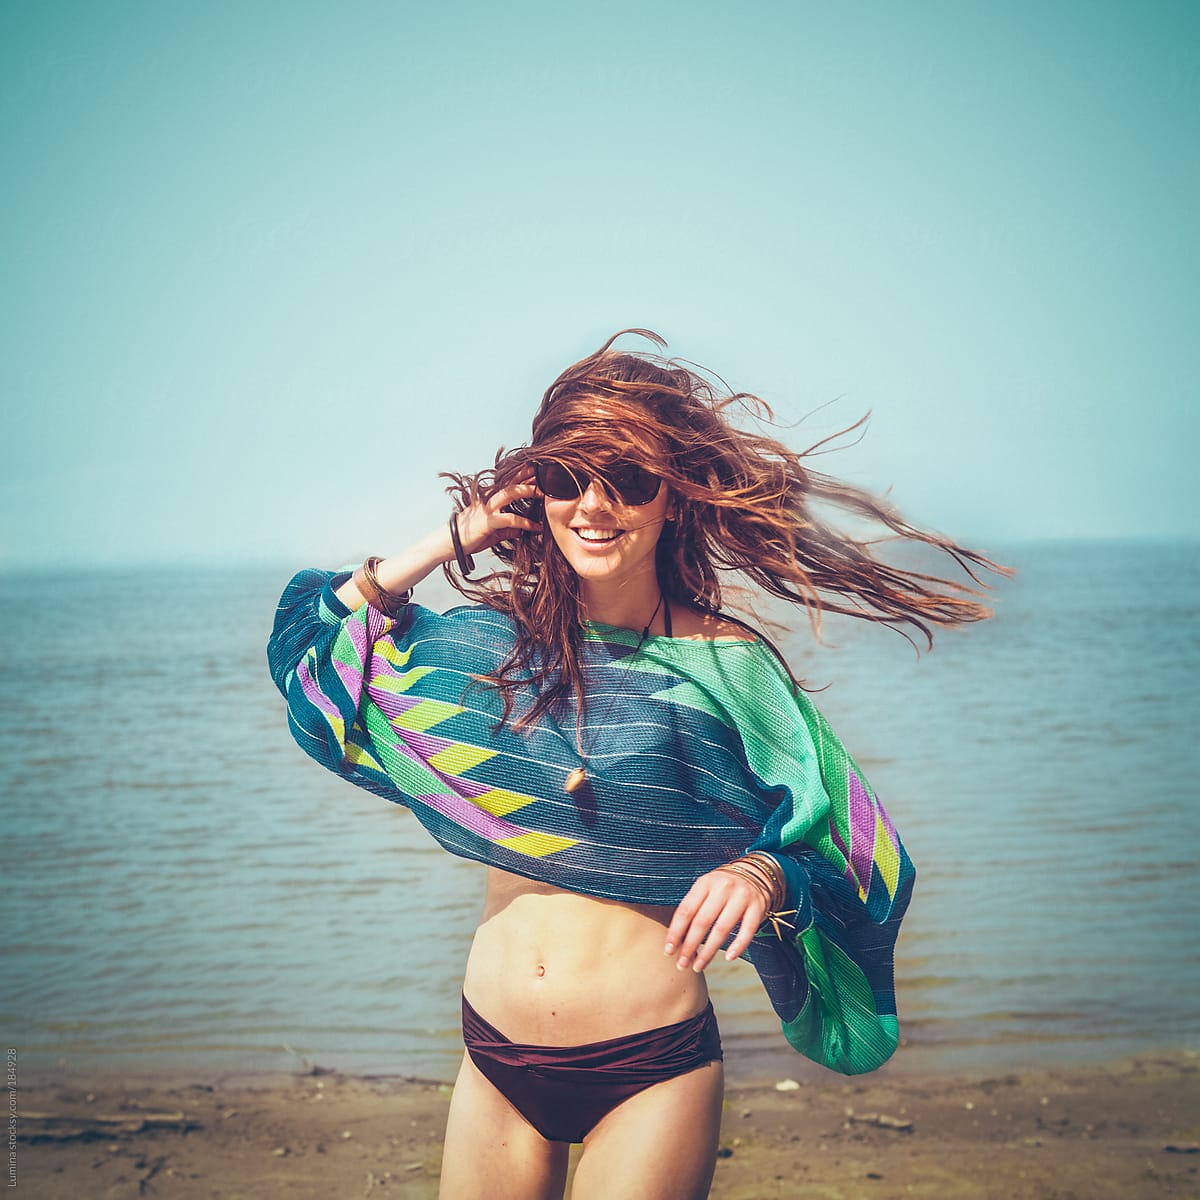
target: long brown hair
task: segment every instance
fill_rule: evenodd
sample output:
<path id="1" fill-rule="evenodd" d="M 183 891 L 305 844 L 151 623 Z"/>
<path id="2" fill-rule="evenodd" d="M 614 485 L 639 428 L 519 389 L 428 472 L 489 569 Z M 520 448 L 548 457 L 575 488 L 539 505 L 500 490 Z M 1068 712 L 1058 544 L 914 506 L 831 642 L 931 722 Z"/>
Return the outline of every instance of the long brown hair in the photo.
<path id="1" fill-rule="evenodd" d="M 657 578 L 666 602 L 724 616 L 771 644 L 751 623 L 721 611 L 734 572 L 771 595 L 805 607 L 817 630 L 822 612 L 840 613 L 920 633 L 932 647 L 932 627 L 964 624 L 991 616 L 978 587 L 886 563 L 871 550 L 878 538 L 849 536 L 826 523 L 819 510 L 829 505 L 891 532 L 890 537 L 925 544 L 949 555 L 974 583 L 982 585 L 973 567 L 1006 573 L 1007 569 L 941 535 L 913 527 L 889 505 L 865 491 L 813 470 L 804 463 L 841 434 L 796 453 L 770 436 L 733 425 L 729 412 L 739 406 L 763 422 L 774 419 L 769 406 L 750 393 L 735 393 L 676 360 L 610 349 L 622 334 L 638 334 L 665 349 L 666 341 L 651 331 L 631 328 L 616 334 L 595 352 L 566 369 L 546 390 L 533 423 L 530 444 L 497 454 L 494 469 L 474 475 L 449 474 L 449 492 L 465 504 L 526 478 L 537 461 L 603 464 L 616 457 L 643 465 L 664 480 L 672 492 L 674 517 L 665 525 L 657 547 Z M 546 528 L 494 545 L 493 552 L 505 566 L 480 580 L 461 580 L 446 569 L 451 583 L 468 598 L 509 615 L 517 628 L 514 648 L 500 668 L 484 681 L 500 690 L 507 721 L 523 688 L 537 684 L 538 699 L 515 723 L 528 726 L 572 692 L 583 706 L 583 676 L 578 654 L 585 623 L 577 578 Z"/>

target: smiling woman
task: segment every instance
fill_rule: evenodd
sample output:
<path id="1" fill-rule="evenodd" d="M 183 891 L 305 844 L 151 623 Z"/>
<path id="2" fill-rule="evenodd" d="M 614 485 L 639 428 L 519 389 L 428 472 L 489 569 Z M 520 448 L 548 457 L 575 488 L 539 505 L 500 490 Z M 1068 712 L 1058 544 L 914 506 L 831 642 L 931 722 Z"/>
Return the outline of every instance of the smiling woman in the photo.
<path id="1" fill-rule="evenodd" d="M 754 964 L 793 1048 L 846 1074 L 877 1068 L 898 1044 L 891 956 L 914 870 L 891 821 L 852 759 L 764 637 L 721 605 L 730 572 L 810 610 L 842 612 L 922 632 L 987 616 L 971 587 L 893 567 L 816 518 L 814 501 L 838 503 L 904 537 L 936 546 L 968 570 L 986 558 L 916 528 L 871 496 L 807 469 L 802 455 L 728 420 L 730 405 L 764 406 L 752 396 L 723 394 L 692 370 L 652 355 L 612 351 L 613 339 L 559 376 L 544 395 L 528 442 L 476 476 L 450 476 L 458 509 L 450 524 L 392 558 L 370 560 L 350 576 L 302 571 L 284 592 L 268 654 L 299 745 L 348 780 L 409 807 L 446 849 L 488 865 L 487 895 L 462 986 L 465 1053 L 447 1127 L 442 1197 L 561 1197 L 569 1143 L 583 1141 L 573 1196 L 705 1197 L 715 1161 L 723 1085 L 720 1040 L 702 972 L 720 950 Z M 500 565 L 482 580 L 449 577 L 475 604 L 438 615 L 411 602 L 411 589 L 439 565 L 471 571 L 473 554 L 490 548 Z"/>
<path id="2" fill-rule="evenodd" d="M 582 467 L 573 472 L 556 464 L 540 464 L 536 477 L 544 498 L 545 521 L 558 548 L 580 582 L 586 608 L 598 618 L 617 616 L 623 590 L 632 595 L 658 591 L 655 579 L 655 550 L 664 524 L 669 518 L 669 496 L 658 477 L 634 463 L 615 463 L 607 475 L 601 467 L 590 475 Z M 579 487 L 574 497 L 562 495 L 564 476 Z M 549 490 L 557 481 L 558 491 Z"/>

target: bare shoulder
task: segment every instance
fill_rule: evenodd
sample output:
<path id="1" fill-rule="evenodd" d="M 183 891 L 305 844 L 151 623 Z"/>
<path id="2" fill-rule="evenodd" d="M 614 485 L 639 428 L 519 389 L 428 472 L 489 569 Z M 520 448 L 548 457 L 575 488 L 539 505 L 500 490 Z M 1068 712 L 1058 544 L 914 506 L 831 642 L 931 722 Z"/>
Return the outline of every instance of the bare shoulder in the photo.
<path id="1" fill-rule="evenodd" d="M 678 638 L 701 641 L 706 640 L 733 640 L 751 642 L 756 640 L 750 632 L 734 622 L 713 614 L 689 609 L 676 609 L 672 606 L 672 614 L 673 635 Z"/>

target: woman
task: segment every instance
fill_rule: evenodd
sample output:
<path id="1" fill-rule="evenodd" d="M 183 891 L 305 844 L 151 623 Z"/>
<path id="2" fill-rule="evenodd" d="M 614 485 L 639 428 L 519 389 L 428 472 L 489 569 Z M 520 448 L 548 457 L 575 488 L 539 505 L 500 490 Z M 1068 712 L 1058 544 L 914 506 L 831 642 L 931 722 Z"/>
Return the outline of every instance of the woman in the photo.
<path id="1" fill-rule="evenodd" d="M 382 796 L 407 804 L 446 848 L 489 866 L 485 904 L 462 985 L 465 1053 L 451 1102 L 440 1194 L 446 1199 L 563 1196 L 569 1144 L 583 1141 L 572 1190 L 575 1200 L 706 1197 L 715 1163 L 723 1087 L 720 1041 L 702 973 L 719 950 L 754 963 L 793 1047 L 840 1072 L 873 1070 L 897 1045 L 891 954 L 914 872 L 888 817 L 841 745 L 762 635 L 722 610 L 724 573 L 735 570 L 774 596 L 821 611 L 842 612 L 920 631 L 988 616 L 968 587 L 880 562 L 867 546 L 822 524 L 815 506 L 831 502 L 947 553 L 966 569 L 987 559 L 911 526 L 870 496 L 812 471 L 777 441 L 735 427 L 725 414 L 732 401 L 761 405 L 753 396 L 725 396 L 693 371 L 654 356 L 613 351 L 614 338 L 561 375 L 545 394 L 528 445 L 498 457 L 494 471 L 451 479 L 459 508 L 447 524 L 392 558 L 370 559 L 350 576 L 302 571 L 283 595 L 268 655 L 298 743 L 326 766 Z M 437 615 L 411 602 L 411 588 L 439 566 L 475 604 Z M 476 552 L 490 548 L 502 567 L 478 583 L 467 582 Z"/>

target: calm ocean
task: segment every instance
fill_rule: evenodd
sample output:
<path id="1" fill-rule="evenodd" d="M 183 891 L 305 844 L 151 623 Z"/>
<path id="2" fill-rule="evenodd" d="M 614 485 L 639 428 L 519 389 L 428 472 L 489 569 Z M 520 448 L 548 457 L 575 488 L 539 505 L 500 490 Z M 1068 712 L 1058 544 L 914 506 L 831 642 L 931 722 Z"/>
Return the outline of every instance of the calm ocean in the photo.
<path id="1" fill-rule="evenodd" d="M 0 787 L 6 815 L 0 853 L 4 921 L 0 1027 L 24 1066 L 287 1070 L 307 1062 L 358 1072 L 451 1078 L 461 1051 L 457 1025 L 460 975 L 482 894 L 482 869 L 446 856 L 405 810 L 346 785 L 305 758 L 291 741 L 263 654 L 276 600 L 291 571 L 284 569 L 74 572 L 0 575 Z M 816 648 L 802 620 L 784 645 L 826 712 L 888 806 L 919 869 L 916 894 L 899 947 L 897 965 L 903 1047 L 891 1069 L 985 1067 L 1069 1058 L 1099 1060 L 1146 1047 L 1200 1047 L 1196 850 L 1200 842 L 1200 546 L 1143 543 L 1070 543 L 1011 547 L 998 554 L 1021 572 L 995 589 L 996 620 L 945 636 L 920 661 L 897 634 L 850 621 L 826 628 L 836 647 Z M 818 1073 L 787 1048 L 752 969 L 723 962 L 710 972 L 732 1077 Z"/>

